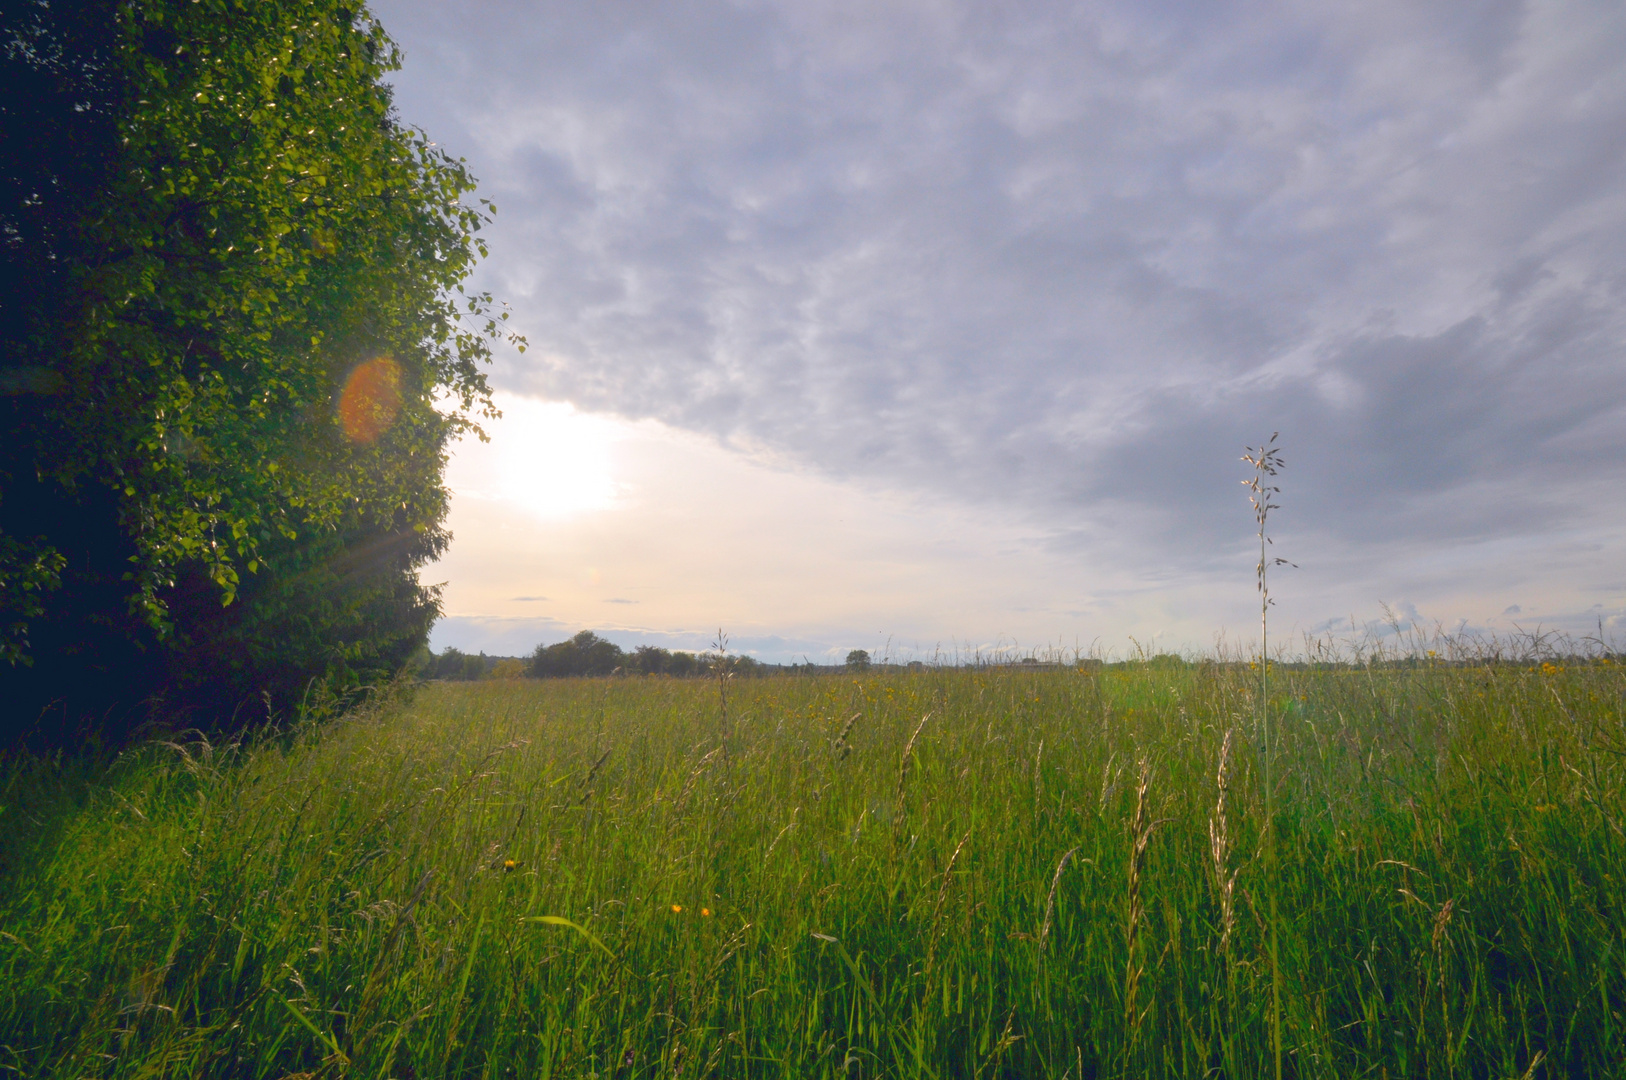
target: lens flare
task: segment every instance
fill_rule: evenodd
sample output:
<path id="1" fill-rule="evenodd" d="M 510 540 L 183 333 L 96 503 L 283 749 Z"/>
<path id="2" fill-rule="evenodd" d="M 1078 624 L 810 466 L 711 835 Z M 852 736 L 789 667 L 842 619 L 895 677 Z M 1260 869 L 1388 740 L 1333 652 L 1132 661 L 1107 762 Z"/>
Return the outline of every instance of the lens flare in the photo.
<path id="1" fill-rule="evenodd" d="M 367 361 L 357 366 L 348 376 L 339 401 L 339 420 L 346 437 L 359 444 L 370 444 L 388 430 L 398 416 L 402 403 L 400 368 L 392 358 L 385 356 Z"/>

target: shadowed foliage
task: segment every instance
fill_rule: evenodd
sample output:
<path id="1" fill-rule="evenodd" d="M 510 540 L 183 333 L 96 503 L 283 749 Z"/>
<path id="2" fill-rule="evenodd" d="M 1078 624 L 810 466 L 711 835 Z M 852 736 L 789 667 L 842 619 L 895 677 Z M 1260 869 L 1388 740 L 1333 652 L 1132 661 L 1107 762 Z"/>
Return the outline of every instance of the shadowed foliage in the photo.
<path id="1" fill-rule="evenodd" d="M 480 365 L 502 325 L 487 296 L 465 296 L 458 287 L 484 249 L 475 235 L 490 210 L 463 203 L 474 184 L 462 165 L 396 119 L 383 75 L 397 66 L 395 48 L 364 9 L 327 0 L 161 0 L 138 4 L 103 0 L 9 3 L 0 15 L 0 308 L 0 686 L 9 734 L 36 724 L 42 706 L 59 734 L 90 712 L 128 723 L 153 710 L 206 722 L 250 701 L 290 702 L 316 681 L 340 689 L 386 678 L 420 648 L 439 603 L 415 572 L 446 545 L 443 475 L 446 441 L 491 407 Z"/>
<path id="2" fill-rule="evenodd" d="M 568 640 L 551 645 L 539 645 L 532 656 L 528 672 L 532 677 L 606 675 L 622 667 L 628 658 L 622 648 L 585 629 Z"/>

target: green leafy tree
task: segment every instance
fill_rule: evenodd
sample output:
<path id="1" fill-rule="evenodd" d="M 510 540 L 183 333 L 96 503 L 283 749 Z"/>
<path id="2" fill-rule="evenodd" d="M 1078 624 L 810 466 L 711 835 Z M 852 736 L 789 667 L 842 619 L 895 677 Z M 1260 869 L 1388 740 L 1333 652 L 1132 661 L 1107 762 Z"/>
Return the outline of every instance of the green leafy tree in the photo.
<path id="1" fill-rule="evenodd" d="M 366 10 L 329 0 L 23 0 L 0 11 L 0 460 L 0 694 L 21 718 L 47 700 L 66 698 L 69 710 L 143 700 L 219 711 L 263 692 L 288 700 L 317 678 L 339 687 L 384 678 L 422 647 L 439 595 L 416 580 L 416 569 L 444 549 L 446 442 L 493 412 L 481 366 L 507 315 L 459 286 L 485 250 L 476 234 L 495 207 L 466 201 L 474 182 L 462 165 L 396 119 L 384 75 L 399 65 L 395 48 Z"/>
<path id="2" fill-rule="evenodd" d="M 605 675 L 625 667 L 629 660 L 621 647 L 600 637 L 593 632 L 584 630 L 568 640 L 551 645 L 539 645 L 532 656 L 528 672 L 532 677 L 559 677 Z"/>
<path id="3" fill-rule="evenodd" d="M 673 655 L 670 650 L 650 645 L 639 645 L 629 659 L 629 669 L 642 674 L 667 674 L 672 661 Z"/>
<path id="4" fill-rule="evenodd" d="M 845 662 L 848 669 L 855 671 L 867 671 L 872 663 L 867 650 L 854 649 L 847 654 Z"/>
<path id="5" fill-rule="evenodd" d="M 628 659 L 629 670 L 644 674 L 661 674 L 681 677 L 694 675 L 705 671 L 705 666 L 694 653 L 675 651 L 649 645 L 640 645 Z"/>
<path id="6" fill-rule="evenodd" d="M 440 654 L 430 654 L 419 673 L 421 678 L 464 681 L 484 679 L 494 664 L 483 652 L 478 654 L 467 654 L 453 647 L 449 647 Z"/>

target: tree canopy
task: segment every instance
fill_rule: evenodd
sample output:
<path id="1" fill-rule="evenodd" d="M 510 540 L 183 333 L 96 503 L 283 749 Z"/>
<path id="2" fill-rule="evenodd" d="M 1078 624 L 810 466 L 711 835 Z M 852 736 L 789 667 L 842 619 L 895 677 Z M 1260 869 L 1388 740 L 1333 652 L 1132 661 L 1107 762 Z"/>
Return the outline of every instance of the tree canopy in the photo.
<path id="1" fill-rule="evenodd" d="M 528 672 L 532 677 L 606 675 L 624 667 L 627 659 L 626 653 L 617 645 L 600 637 L 591 631 L 583 630 L 568 640 L 551 645 L 539 645 L 532 656 Z"/>
<path id="2" fill-rule="evenodd" d="M 507 314 L 460 286 L 485 250 L 477 234 L 495 207 L 467 199 L 475 185 L 464 165 L 397 119 L 384 76 L 399 65 L 396 48 L 364 8 L 328 0 L 37 0 L 5 5 L 0 17 L 0 456 L 0 689 L 16 726 L 53 700 L 70 712 L 154 699 L 167 708 L 230 709 L 246 698 L 287 701 L 317 679 L 345 686 L 385 677 L 421 646 L 440 601 L 415 570 L 446 547 L 444 471 L 447 440 L 493 412 L 481 365 Z"/>
<path id="3" fill-rule="evenodd" d="M 627 674 L 686 676 L 714 673 L 722 666 L 724 670 L 751 673 L 762 670 L 762 666 L 751 657 L 741 656 L 722 657 L 715 654 L 700 655 L 641 644 L 631 654 L 591 631 L 583 630 L 567 640 L 549 645 L 537 645 L 525 673 L 532 677 L 566 677 L 608 675 L 620 671 Z"/>
<path id="4" fill-rule="evenodd" d="M 439 654 L 428 653 L 417 673 L 420 678 L 459 681 L 479 680 L 485 678 L 492 670 L 495 662 L 491 660 L 482 652 L 478 654 L 467 654 L 453 647 L 449 647 Z"/>

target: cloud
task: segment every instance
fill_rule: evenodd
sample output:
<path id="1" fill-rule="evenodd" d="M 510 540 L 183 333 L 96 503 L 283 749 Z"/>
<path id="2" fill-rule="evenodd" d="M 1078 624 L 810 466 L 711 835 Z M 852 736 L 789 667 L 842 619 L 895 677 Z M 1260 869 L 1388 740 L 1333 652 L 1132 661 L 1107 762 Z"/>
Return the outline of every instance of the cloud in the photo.
<path id="1" fill-rule="evenodd" d="M 531 654 L 539 644 L 568 639 L 575 632 L 556 620 L 548 619 L 452 615 L 438 620 L 432 630 L 429 642 L 430 649 L 441 651 L 450 646 L 471 653 L 484 653 L 495 656 L 522 656 Z"/>
<path id="2" fill-rule="evenodd" d="M 1578 2 L 1192 4 L 748 3 L 707 7 L 496 3 L 475 19 L 447 5 L 388 0 L 374 7 L 406 49 L 399 107 L 471 163 L 501 207 L 483 283 L 512 303 L 532 351 L 505 359 L 497 380 L 511 389 L 777 452 L 839 480 L 914 490 L 1011 515 L 1065 550 L 1132 565 L 1149 580 L 1197 580 L 1228 567 L 1247 538 L 1240 447 L 1280 429 L 1290 454 L 1281 524 L 1348 582 L 1377 588 L 1401 553 L 1626 533 L 1626 385 L 1626 8 Z"/>

